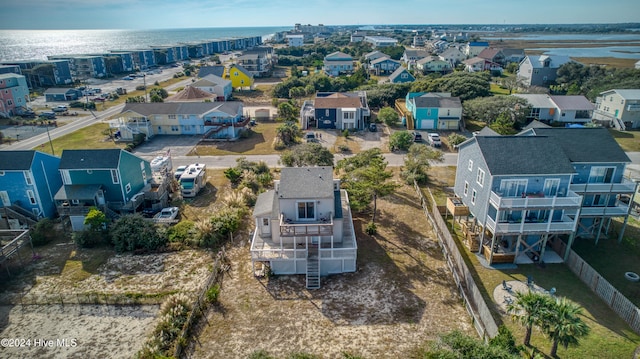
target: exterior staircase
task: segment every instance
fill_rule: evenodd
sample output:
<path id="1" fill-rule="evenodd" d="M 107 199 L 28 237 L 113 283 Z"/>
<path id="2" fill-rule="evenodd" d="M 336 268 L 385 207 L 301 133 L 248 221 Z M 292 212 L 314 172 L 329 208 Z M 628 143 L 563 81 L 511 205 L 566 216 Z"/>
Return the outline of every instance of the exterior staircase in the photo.
<path id="1" fill-rule="evenodd" d="M 320 273 L 319 252 L 317 244 L 309 244 L 308 251 L 307 260 L 306 283 L 306 289 L 320 289 Z"/>

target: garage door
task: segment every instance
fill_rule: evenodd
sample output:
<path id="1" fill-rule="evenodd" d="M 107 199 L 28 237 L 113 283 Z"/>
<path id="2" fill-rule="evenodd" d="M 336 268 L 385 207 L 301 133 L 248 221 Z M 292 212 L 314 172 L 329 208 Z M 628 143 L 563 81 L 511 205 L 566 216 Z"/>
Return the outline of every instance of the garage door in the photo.
<path id="1" fill-rule="evenodd" d="M 434 120 L 430 120 L 422 119 L 419 124 L 418 129 L 424 130 L 433 129 L 435 128 Z"/>

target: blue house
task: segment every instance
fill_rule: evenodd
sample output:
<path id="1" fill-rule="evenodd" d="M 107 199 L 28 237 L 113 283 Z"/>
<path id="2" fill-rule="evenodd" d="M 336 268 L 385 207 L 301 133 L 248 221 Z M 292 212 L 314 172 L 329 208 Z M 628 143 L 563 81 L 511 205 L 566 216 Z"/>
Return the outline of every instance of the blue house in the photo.
<path id="1" fill-rule="evenodd" d="M 152 171 L 149 162 L 121 149 L 89 149 L 87 150 L 64 150 L 60 160 L 59 169 L 63 185 L 56 194 L 54 198 L 60 215 L 70 217 L 73 229 L 82 229 L 84 218 L 91 207 L 97 207 L 106 212 L 110 211 L 120 212 L 132 207 L 130 203 L 142 200 L 138 195 L 151 180 Z"/>
<path id="2" fill-rule="evenodd" d="M 334 129 L 342 130 L 347 129 L 363 130 L 369 118 L 370 112 L 367 101 L 366 92 L 360 92 L 339 93 L 327 92 L 318 92 L 313 103 L 306 102 L 301 111 L 301 129 L 313 128 Z"/>
<path id="3" fill-rule="evenodd" d="M 405 68 L 404 67 L 400 67 L 394 71 L 389 77 L 389 82 L 394 83 L 404 83 L 411 82 L 415 81 L 415 77 Z"/>
<path id="4" fill-rule="evenodd" d="M 32 214 L 33 218 L 41 218 L 45 217 L 52 218 L 56 215 L 56 206 L 53 197 L 63 184 L 58 169 L 61 158 L 37 151 L 28 150 L 26 151 L 0 151 L 0 207 L 18 207 Z"/>
<path id="5" fill-rule="evenodd" d="M 393 73 L 397 69 L 401 67 L 401 62 L 388 58 L 381 57 L 371 61 L 369 67 L 370 71 L 378 75 L 387 75 Z"/>
<path id="6" fill-rule="evenodd" d="M 441 130 L 458 130 L 460 121 L 462 117 L 462 105 L 459 97 L 451 97 L 451 93 L 426 93 L 421 92 L 417 93 L 408 93 L 405 101 L 405 105 L 411 116 L 407 121 L 413 121 L 413 128 L 420 130 L 430 130 L 434 129 Z"/>
<path id="7" fill-rule="evenodd" d="M 471 228 L 476 228 L 478 247 L 489 263 L 507 262 L 511 263 L 560 262 L 569 254 L 568 250 L 576 238 L 595 238 L 596 244 L 600 237 L 608 235 L 612 218 L 623 218 L 626 225 L 630 206 L 620 199 L 625 196 L 632 196 L 636 189 L 636 184 L 622 176 L 629 159 L 606 129 L 532 128 L 516 136 L 476 136 L 460 145 L 454 190 L 456 195 L 473 217 Z M 618 234 L 621 239 L 625 229 L 624 225 Z"/>

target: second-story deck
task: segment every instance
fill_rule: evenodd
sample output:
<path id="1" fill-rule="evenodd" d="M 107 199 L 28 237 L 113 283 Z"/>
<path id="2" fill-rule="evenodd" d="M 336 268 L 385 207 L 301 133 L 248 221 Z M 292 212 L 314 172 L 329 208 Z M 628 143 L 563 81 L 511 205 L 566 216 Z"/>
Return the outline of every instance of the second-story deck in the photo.
<path id="1" fill-rule="evenodd" d="M 552 221 L 548 220 L 544 221 L 536 221 L 523 218 L 518 221 L 496 221 L 489 217 L 487 217 L 486 227 L 492 232 L 496 234 L 533 234 L 556 233 L 569 233 L 575 230 L 577 223 L 576 219 L 565 215 L 558 221 Z"/>
<path id="2" fill-rule="evenodd" d="M 308 236 L 332 236 L 333 234 L 334 219 L 332 214 L 329 214 L 329 216 L 312 221 L 295 221 L 287 218 L 281 213 L 279 226 L 280 236 L 285 237 Z"/>
<path id="3" fill-rule="evenodd" d="M 633 181 L 627 178 L 623 178 L 620 183 L 574 183 L 569 186 L 571 190 L 577 193 L 605 193 L 628 194 L 634 193 L 636 188 L 636 182 Z"/>
<path id="4" fill-rule="evenodd" d="M 526 194 L 520 197 L 505 197 L 494 191 L 491 192 L 490 197 L 490 202 L 498 209 L 535 209 L 574 208 L 579 208 L 583 197 L 570 190 L 567 194 L 567 196 L 546 196 L 539 194 Z"/>

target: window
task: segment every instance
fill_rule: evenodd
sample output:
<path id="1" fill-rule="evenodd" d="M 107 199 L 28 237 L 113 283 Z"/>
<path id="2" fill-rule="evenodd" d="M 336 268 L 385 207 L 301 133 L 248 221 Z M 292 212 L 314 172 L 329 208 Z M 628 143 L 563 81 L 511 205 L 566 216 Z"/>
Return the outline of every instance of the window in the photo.
<path id="1" fill-rule="evenodd" d="M 267 218 L 263 218 L 262 222 L 263 226 L 268 226 L 269 224 L 269 219 Z"/>
<path id="2" fill-rule="evenodd" d="M 126 187 L 125 185 L 125 190 L 127 194 L 131 192 L 131 184 L 129 183 L 127 183 Z"/>
<path id="3" fill-rule="evenodd" d="M 544 187 L 543 191 L 544 191 L 545 196 L 555 196 L 557 195 L 560 182 L 560 179 L 545 179 Z"/>
<path id="4" fill-rule="evenodd" d="M 469 183 L 465 181 L 464 188 L 464 196 L 467 196 L 468 195 Z"/>
<path id="5" fill-rule="evenodd" d="M 179 130 L 179 127 L 177 126 L 171 126 L 171 131 L 176 132 L 180 131 Z"/>
<path id="6" fill-rule="evenodd" d="M 518 197 L 525 193 L 527 188 L 528 180 L 526 179 L 514 179 L 510 180 L 502 180 L 500 184 L 500 189 L 503 197 Z"/>
<path id="7" fill-rule="evenodd" d="M 472 192 L 471 203 L 475 205 L 476 197 L 477 197 L 477 193 L 475 189 Z"/>
<path id="8" fill-rule="evenodd" d="M 30 204 L 35 205 L 37 202 L 33 191 L 31 190 L 27 190 L 27 197 L 29 198 Z"/>
<path id="9" fill-rule="evenodd" d="M 168 118 L 171 119 L 176 119 L 176 115 L 168 115 Z"/>
<path id="10" fill-rule="evenodd" d="M 615 167 L 592 167 L 590 173 L 588 183 L 611 183 L 612 181 L 615 170 Z"/>
<path id="11" fill-rule="evenodd" d="M 343 119 L 346 120 L 351 120 L 355 119 L 355 112 L 344 112 L 343 115 Z"/>
<path id="12" fill-rule="evenodd" d="M 27 185 L 32 185 L 33 183 L 33 181 L 31 175 L 29 171 L 24 171 L 24 175 L 25 179 Z"/>
<path id="13" fill-rule="evenodd" d="M 477 183 L 481 186 L 485 185 L 484 184 L 484 181 L 485 173 L 482 169 L 478 168 L 477 177 Z"/>
<path id="14" fill-rule="evenodd" d="M 68 170 L 60 170 L 60 171 L 62 178 L 64 184 L 66 185 L 70 185 L 71 183 L 70 174 Z"/>
<path id="15" fill-rule="evenodd" d="M 112 169 L 111 171 L 110 169 L 112 179 L 112 183 L 115 184 L 119 184 L 119 175 L 118 170 L 114 169 Z"/>
<path id="16" fill-rule="evenodd" d="M 330 116 L 330 111 L 331 110 L 327 109 L 325 111 L 325 116 L 328 116 L 326 117 Z"/>
<path id="17" fill-rule="evenodd" d="M 298 205 L 298 219 L 315 219 L 315 202 L 311 201 L 312 202 L 298 202 L 297 207 Z"/>
<path id="18" fill-rule="evenodd" d="M 469 162 L 468 167 L 469 171 L 472 171 L 473 169 L 473 160 L 470 159 Z"/>

